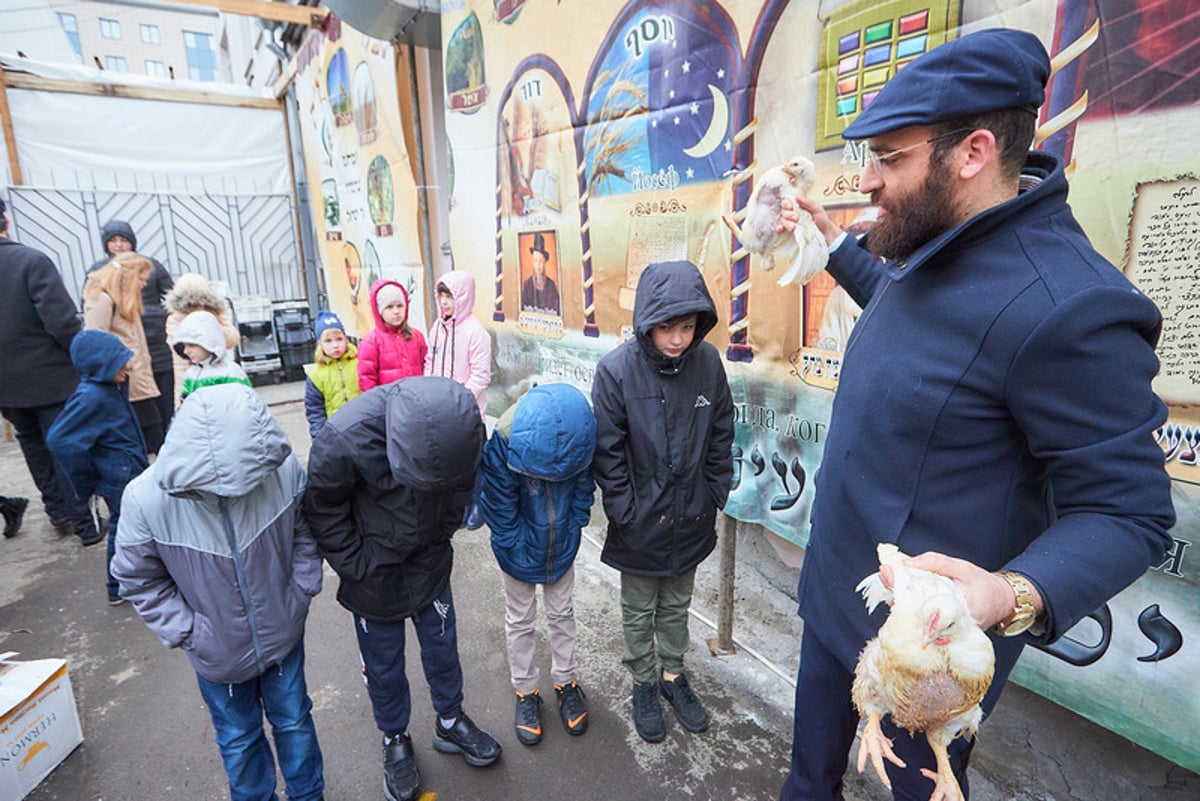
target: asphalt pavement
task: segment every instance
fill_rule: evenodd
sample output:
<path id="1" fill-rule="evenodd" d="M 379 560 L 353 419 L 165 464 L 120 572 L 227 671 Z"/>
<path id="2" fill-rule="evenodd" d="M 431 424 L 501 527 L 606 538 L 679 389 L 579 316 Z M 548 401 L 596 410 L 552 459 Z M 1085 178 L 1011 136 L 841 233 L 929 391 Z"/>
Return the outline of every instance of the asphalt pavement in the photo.
<path id="1" fill-rule="evenodd" d="M 742 647 L 733 655 L 714 657 L 705 645 L 715 618 L 716 556 L 707 560 L 698 577 L 688 668 L 693 685 L 708 705 L 713 723 L 705 734 L 688 734 L 667 712 L 667 739 L 656 746 L 640 741 L 628 717 L 630 680 L 619 660 L 622 646 L 617 574 L 598 560 L 604 524 L 598 507 L 577 561 L 576 610 L 581 679 L 590 707 L 590 730 L 582 737 L 569 737 L 557 720 L 543 625 L 538 638 L 545 717 L 545 740 L 532 749 L 518 744 L 512 729 L 513 699 L 504 652 L 502 581 L 489 547 L 487 529 L 456 534 L 453 583 L 465 680 L 465 709 L 479 725 L 499 738 L 505 753 L 489 768 L 471 768 L 459 757 L 432 750 L 433 714 L 414 645 L 407 656 L 414 700 L 412 733 L 424 790 L 444 799 L 776 799 L 789 762 L 794 677 L 800 628 L 791 599 L 763 585 L 761 577 L 739 565 L 735 635 Z M 33 801 L 133 801 L 229 798 L 209 719 L 184 654 L 164 649 L 127 604 L 109 608 L 104 593 L 104 549 L 57 538 L 35 498 L 18 538 L 0 541 L 0 651 L 21 651 L 21 658 L 67 658 L 85 742 L 27 797 Z M 974 801 L 1200 800 L 1200 778 L 1016 686 L 1007 689 L 996 713 L 983 725 L 970 776 Z M 313 602 L 306 634 L 306 672 L 324 758 L 327 801 L 383 799 L 380 746 L 362 679 L 349 613 L 335 602 L 337 577 L 326 567 L 325 589 Z M 309 442 L 299 383 L 260 388 L 304 461 Z M 0 441 L 0 493 L 34 497 L 32 484 L 15 443 Z M 850 776 L 845 791 L 847 801 L 883 801 L 889 797 L 872 777 Z"/>

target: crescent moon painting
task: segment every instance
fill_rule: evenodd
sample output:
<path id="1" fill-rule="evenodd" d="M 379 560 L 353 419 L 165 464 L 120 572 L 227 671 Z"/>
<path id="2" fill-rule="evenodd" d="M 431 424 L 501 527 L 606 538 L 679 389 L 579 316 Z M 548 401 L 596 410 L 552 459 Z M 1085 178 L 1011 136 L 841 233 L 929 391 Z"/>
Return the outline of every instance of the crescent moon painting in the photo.
<path id="1" fill-rule="evenodd" d="M 712 96 L 712 104 L 713 112 L 709 126 L 702 137 L 695 145 L 683 149 L 683 153 L 693 158 L 703 158 L 712 153 L 723 142 L 728 126 L 729 112 L 727 99 L 718 87 L 709 83 L 708 88 Z"/>
<path id="2" fill-rule="evenodd" d="M 613 30 L 593 69 L 596 83 L 586 86 L 585 119 L 597 122 L 586 127 L 584 149 L 589 191 L 598 196 L 722 180 L 734 163 L 730 127 L 736 128 L 730 98 L 738 91 L 739 59 L 737 46 L 731 46 L 731 20 L 714 9 L 703 13 L 679 7 L 677 13 L 664 13 L 658 4 L 649 4 Z"/>

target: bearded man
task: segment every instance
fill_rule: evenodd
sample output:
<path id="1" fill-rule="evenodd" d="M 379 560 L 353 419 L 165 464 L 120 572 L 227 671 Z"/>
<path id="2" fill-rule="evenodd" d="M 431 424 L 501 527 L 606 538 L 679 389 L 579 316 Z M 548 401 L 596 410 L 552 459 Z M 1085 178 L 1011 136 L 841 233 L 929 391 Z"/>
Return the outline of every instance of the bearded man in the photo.
<path id="1" fill-rule="evenodd" d="M 869 616 L 854 586 L 877 569 L 876 544 L 895 543 L 919 567 L 949 576 L 962 588 L 975 621 L 990 634 L 996 654 L 995 678 L 982 706 L 988 715 L 1025 643 L 1051 643 L 1158 562 L 1172 543 L 1167 533 L 1174 521 L 1169 478 L 1153 433 L 1167 418 L 1166 406 L 1151 391 L 1161 319 L 1157 308 L 1092 247 L 1066 204 L 1068 184 L 1058 158 L 1029 151 L 1051 64 L 1042 43 L 1026 31 L 995 29 L 973 33 L 936 48 L 904 67 L 842 135 L 866 142 L 868 156 L 860 187 L 878 208 L 878 221 L 862 241 L 845 235 L 818 204 L 800 198 L 831 246 L 828 270 L 864 310 L 847 347 L 816 487 L 811 533 L 798 586 L 799 614 L 805 619 L 797 684 L 792 769 L 780 796 L 785 801 L 835 801 L 841 790 L 858 718 L 850 700 L 853 669 L 859 653 L 884 620 L 886 609 Z M 886 765 L 896 799 L 929 799 L 934 758 L 923 736 L 915 738 L 884 719 L 897 759 Z M 965 794 L 967 761 L 974 742 L 959 738 L 950 747 L 951 764 Z"/>

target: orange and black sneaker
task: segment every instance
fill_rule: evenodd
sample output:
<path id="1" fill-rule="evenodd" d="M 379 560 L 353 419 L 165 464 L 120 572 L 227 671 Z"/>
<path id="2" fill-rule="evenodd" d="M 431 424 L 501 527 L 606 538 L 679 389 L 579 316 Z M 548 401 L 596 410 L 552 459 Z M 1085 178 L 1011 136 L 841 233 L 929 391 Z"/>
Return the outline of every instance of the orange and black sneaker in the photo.
<path id="1" fill-rule="evenodd" d="M 514 727 L 518 739 L 523 745 L 530 746 L 538 744 L 542 738 L 542 731 L 541 708 L 543 701 L 538 690 L 526 693 L 517 692 Z"/>
<path id="2" fill-rule="evenodd" d="M 587 711 L 584 693 L 574 679 L 570 683 L 563 685 L 555 685 L 555 689 L 560 716 L 565 729 L 571 735 L 581 735 L 585 733 L 588 726 Z"/>

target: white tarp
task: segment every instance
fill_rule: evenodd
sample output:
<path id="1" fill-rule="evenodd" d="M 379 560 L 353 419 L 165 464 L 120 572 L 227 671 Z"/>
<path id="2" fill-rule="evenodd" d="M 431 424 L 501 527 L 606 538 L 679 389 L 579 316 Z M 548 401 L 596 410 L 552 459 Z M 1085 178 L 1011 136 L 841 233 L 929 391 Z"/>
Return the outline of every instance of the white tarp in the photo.
<path id="1" fill-rule="evenodd" d="M 23 183 L 30 186 L 127 191 L 159 191 L 199 194 L 288 193 L 292 191 L 284 116 L 281 110 L 91 95 L 8 87 L 8 98 Z M 73 65 L 47 64 L 0 54 L 5 69 L 50 78 L 106 84 L 195 91 L 232 97 L 271 98 L 267 90 L 219 84 L 157 79 L 108 72 Z M 5 163 L 5 184 L 12 183 Z"/>

